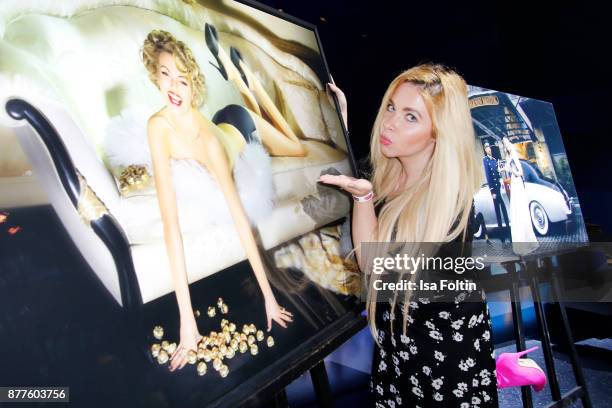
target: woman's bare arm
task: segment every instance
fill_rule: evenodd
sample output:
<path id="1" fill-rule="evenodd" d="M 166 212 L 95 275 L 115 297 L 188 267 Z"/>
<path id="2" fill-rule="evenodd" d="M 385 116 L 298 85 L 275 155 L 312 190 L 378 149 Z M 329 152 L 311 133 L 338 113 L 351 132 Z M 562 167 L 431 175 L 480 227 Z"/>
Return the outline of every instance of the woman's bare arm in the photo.
<path id="1" fill-rule="evenodd" d="M 365 202 L 354 202 L 352 216 L 352 233 L 353 243 L 356 248 L 356 252 L 358 263 L 363 271 L 366 266 L 361 264 L 361 244 L 365 242 L 371 242 L 373 238 L 373 234 L 377 226 L 378 221 L 374 209 L 373 200 Z"/>
<path id="2" fill-rule="evenodd" d="M 180 343 L 171 357 L 170 371 L 183 368 L 188 363 L 187 350 L 197 350 L 197 342 L 200 337 L 193 312 L 189 290 L 182 236 L 180 230 L 176 197 L 174 189 L 170 165 L 170 152 L 168 140 L 168 130 L 163 119 L 159 117 L 152 117 L 148 124 L 148 137 L 152 159 L 159 207 L 163 224 L 165 244 L 172 274 L 172 279 L 179 310 L 180 322 Z"/>
<path id="3" fill-rule="evenodd" d="M 361 264 L 361 249 L 360 247 L 363 242 L 371 242 L 373 234 L 377 227 L 377 218 L 374 210 L 373 199 L 363 202 L 354 201 L 352 216 L 352 234 L 353 244 L 356 249 L 357 260 L 363 271 L 364 265 Z M 324 183 L 335 185 L 356 196 L 363 196 L 372 191 L 372 185 L 370 181 L 363 179 L 357 179 L 353 177 L 342 175 L 322 175 L 318 180 Z"/>
<path id="4" fill-rule="evenodd" d="M 365 202 L 354 202 L 352 217 L 352 234 L 353 244 L 356 249 L 356 253 L 358 262 L 361 268 L 361 243 L 372 241 L 372 236 L 377 227 L 378 223 L 373 204 L 373 200 Z M 344 176 L 325 175 L 320 177 L 319 181 L 337 186 L 354 195 L 363 196 L 372 190 L 372 184 L 367 180 Z M 333 101 L 331 97 L 331 91 L 335 94 L 338 100 L 342 118 L 346 129 L 348 129 L 347 114 L 347 101 L 346 96 L 342 90 L 336 86 L 332 78 L 332 82 L 328 83 L 328 96 L 333 106 Z"/>
<path id="5" fill-rule="evenodd" d="M 223 148 L 217 139 L 213 136 L 208 139 L 206 148 L 212 172 L 215 176 L 228 204 L 238 234 L 261 290 L 264 296 L 267 322 L 267 331 L 271 330 L 273 321 L 277 322 L 281 327 L 286 328 L 288 322 L 293 321 L 291 313 L 278 305 L 267 278 L 261 258 L 247 217 L 236 189 L 229 164 Z"/>
<path id="6" fill-rule="evenodd" d="M 168 131 L 163 118 L 153 116 L 148 122 L 148 138 L 152 159 L 155 182 L 159 207 L 163 224 L 165 244 L 168 256 L 181 319 L 186 318 L 194 318 L 190 298 L 182 237 L 179 225 L 177 205 L 170 165 L 170 158 L 169 145 L 167 140 Z"/>
<path id="7" fill-rule="evenodd" d="M 225 151 L 216 138 L 213 136 L 207 140 L 206 148 L 212 172 L 216 178 L 219 185 L 225 197 L 237 231 L 243 247 L 255 274 L 256 278 L 265 298 L 269 299 L 273 294 L 265 273 L 264 267 L 247 217 L 236 188 L 235 185 Z"/>

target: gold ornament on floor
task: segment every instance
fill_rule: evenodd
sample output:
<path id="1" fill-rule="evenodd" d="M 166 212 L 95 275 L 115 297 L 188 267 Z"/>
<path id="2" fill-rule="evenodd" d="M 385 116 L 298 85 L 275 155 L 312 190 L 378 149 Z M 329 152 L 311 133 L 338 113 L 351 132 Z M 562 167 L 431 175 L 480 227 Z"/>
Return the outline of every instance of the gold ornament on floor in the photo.
<path id="1" fill-rule="evenodd" d="M 189 350 L 188 355 L 188 360 L 189 364 L 195 364 L 197 360 L 197 355 L 195 351 L 191 350 Z"/>
<path id="2" fill-rule="evenodd" d="M 215 358 L 213 361 L 213 367 L 216 371 L 220 371 L 219 370 L 222 365 L 222 362 L 220 358 Z"/>
<path id="3" fill-rule="evenodd" d="M 229 374 L 229 369 L 227 365 L 222 365 L 219 370 L 219 373 L 223 379 L 224 378 L 228 376 L 227 375 Z"/>
<path id="4" fill-rule="evenodd" d="M 157 355 L 157 360 L 160 365 L 168 362 L 169 357 L 166 351 L 164 350 L 160 350 L 158 356 Z"/>
<path id="5" fill-rule="evenodd" d="M 170 355 L 172 355 L 175 351 L 177 347 L 177 344 L 175 343 L 170 343 L 166 349 L 167 353 Z"/>
<path id="6" fill-rule="evenodd" d="M 223 379 L 229 374 L 229 367 L 222 361 L 233 359 L 239 352 L 244 355 L 248 350 L 253 357 L 259 353 L 258 342 L 264 340 L 266 336 L 263 330 L 258 330 L 254 323 L 242 325 L 242 332 L 238 332 L 236 323 L 229 321 L 226 317 L 220 320 L 220 331 L 210 331 L 209 336 L 203 336 L 198 342 L 196 350 L 181 350 L 181 357 L 186 357 L 189 364 L 196 365 L 197 374 L 202 377 L 207 371 L 207 363 L 212 361 L 212 368 L 218 372 Z M 158 343 L 152 344 L 150 350 L 151 354 L 160 365 L 168 363 L 171 356 L 176 355 L 177 343 L 170 343 L 167 339 Z M 156 339 L 162 340 L 164 333 L 163 326 L 154 326 L 153 334 Z M 224 315 L 228 312 L 228 307 L 220 297 L 217 302 L 217 306 Z M 216 314 L 216 308 L 212 306 L 207 308 L 207 313 L 212 319 Z M 274 339 L 268 335 L 266 343 L 270 347 L 274 346 Z M 198 309 L 194 309 L 194 315 L 199 318 L 200 314 Z"/>
<path id="7" fill-rule="evenodd" d="M 164 334 L 164 330 L 162 326 L 155 326 L 153 330 L 153 335 L 157 340 L 161 340 L 162 339 Z"/>

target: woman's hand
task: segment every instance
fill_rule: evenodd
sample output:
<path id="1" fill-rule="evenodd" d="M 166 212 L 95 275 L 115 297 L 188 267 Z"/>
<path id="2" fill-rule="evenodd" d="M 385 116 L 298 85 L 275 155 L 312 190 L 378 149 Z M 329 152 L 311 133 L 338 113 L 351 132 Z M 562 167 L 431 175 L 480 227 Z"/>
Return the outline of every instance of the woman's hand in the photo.
<path id="1" fill-rule="evenodd" d="M 339 187 L 353 195 L 358 196 L 364 196 L 371 192 L 373 189 L 371 182 L 365 179 L 357 179 L 353 177 L 344 175 L 328 175 L 321 175 L 318 181 L 328 184 L 334 185 Z"/>
<path id="2" fill-rule="evenodd" d="M 276 321 L 282 328 L 287 328 L 287 322 L 291 322 L 294 320 L 290 317 L 294 316 L 290 312 L 279 306 L 273 295 L 268 299 L 266 299 L 265 304 L 267 319 L 267 331 L 270 332 L 272 325 L 272 320 Z"/>
<path id="3" fill-rule="evenodd" d="M 177 369 L 182 369 L 188 362 L 188 352 L 191 350 L 197 352 L 199 342 L 203 337 L 199 332 L 195 320 L 183 321 L 181 318 L 180 337 L 180 342 L 174 353 L 172 355 L 170 359 L 171 361 L 169 369 L 173 371 Z"/>
<path id="4" fill-rule="evenodd" d="M 328 90 L 332 92 L 336 95 L 341 113 L 345 126 L 348 130 L 347 115 L 347 102 L 346 97 L 342 90 L 336 86 L 332 78 L 332 82 L 329 82 L 327 85 Z M 328 92 L 328 97 L 332 106 L 334 105 L 331 96 L 330 92 Z"/>

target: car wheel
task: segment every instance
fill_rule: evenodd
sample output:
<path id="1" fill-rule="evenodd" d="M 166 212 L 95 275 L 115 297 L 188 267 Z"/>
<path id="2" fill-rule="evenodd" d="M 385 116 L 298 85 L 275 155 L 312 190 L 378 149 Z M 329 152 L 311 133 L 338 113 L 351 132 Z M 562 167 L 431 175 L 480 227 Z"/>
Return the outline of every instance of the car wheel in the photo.
<path id="1" fill-rule="evenodd" d="M 530 202 L 530 213 L 533 227 L 536 233 L 541 236 L 544 236 L 548 234 L 550 229 L 550 222 L 545 210 L 543 206 L 537 201 Z"/>

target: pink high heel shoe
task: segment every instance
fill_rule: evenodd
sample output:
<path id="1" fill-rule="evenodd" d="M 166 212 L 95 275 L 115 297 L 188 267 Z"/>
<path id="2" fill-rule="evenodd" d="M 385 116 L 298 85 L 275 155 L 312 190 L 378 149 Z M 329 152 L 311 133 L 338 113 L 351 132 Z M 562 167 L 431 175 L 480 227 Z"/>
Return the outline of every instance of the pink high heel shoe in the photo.
<path id="1" fill-rule="evenodd" d="M 540 392 L 545 387 L 547 380 L 545 373 L 532 359 L 520 357 L 530 352 L 537 350 L 539 347 L 532 347 L 530 349 L 515 353 L 502 353 L 498 358 L 496 362 L 496 366 L 497 384 L 498 388 L 502 388 L 518 386 L 532 386 L 536 392 Z"/>

